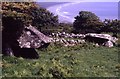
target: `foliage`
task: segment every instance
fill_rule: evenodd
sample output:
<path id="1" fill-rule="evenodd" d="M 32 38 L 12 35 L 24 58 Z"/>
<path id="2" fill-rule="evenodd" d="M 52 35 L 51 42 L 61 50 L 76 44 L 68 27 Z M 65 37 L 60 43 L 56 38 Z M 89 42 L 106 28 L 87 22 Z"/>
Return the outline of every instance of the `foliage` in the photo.
<path id="1" fill-rule="evenodd" d="M 53 13 L 51 13 L 45 9 L 41 8 L 37 9 L 30 10 L 33 11 L 31 13 L 33 14 L 30 14 L 34 17 L 33 24 L 34 26 L 38 27 L 39 30 L 41 30 L 41 27 L 48 27 L 49 29 L 50 26 L 55 27 L 58 25 L 58 16 L 54 16 Z"/>
<path id="2" fill-rule="evenodd" d="M 69 23 L 60 23 L 59 26 L 60 27 L 64 30 L 61 31 L 65 32 L 70 33 L 73 31 L 73 24 Z"/>
<path id="3" fill-rule="evenodd" d="M 9 42 L 13 43 L 11 42 L 15 40 L 22 34 L 23 28 L 24 30 L 25 25 L 32 22 L 32 16 L 29 15 L 30 9 L 33 8 L 37 8 L 37 5 L 33 4 L 35 3 L 21 2 L 2 2 L 2 12 L 1 10 L 2 16 L 2 22 L 3 30 L 2 28 L 3 32 L 3 35 L 4 43 Z"/>
<path id="4" fill-rule="evenodd" d="M 80 32 L 86 33 L 91 32 L 100 32 L 100 28 L 102 25 L 102 23 L 99 19 L 94 13 L 87 11 L 80 11 L 78 16 L 75 17 L 75 22 L 74 20 L 73 26 L 75 29 L 75 31 Z"/>
<path id="5" fill-rule="evenodd" d="M 85 44 L 72 47 L 70 47 L 56 46 L 56 44 L 52 44 L 46 49 L 38 49 L 37 51 L 39 52 L 40 58 L 36 60 L 22 59 L 24 58 L 9 57 L 3 56 L 3 68 L 2 75 L 5 77 L 43 77 L 52 77 L 56 78 L 77 77 L 117 77 L 119 73 L 119 68 L 118 55 L 118 51 L 119 53 L 118 47 L 109 48 L 100 46 L 101 47 L 95 47 L 94 45 L 90 44 Z"/>
<path id="6" fill-rule="evenodd" d="M 104 27 L 102 27 L 103 32 L 109 32 L 116 33 L 120 33 L 120 20 L 114 19 L 116 20 L 112 20 L 106 19 L 104 21 Z"/>
<path id="7" fill-rule="evenodd" d="M 15 19 L 15 20 L 19 19 L 25 22 L 28 22 L 26 21 L 31 22 L 32 18 L 29 14 L 30 13 L 30 9 L 33 8 L 38 8 L 36 4 L 35 6 L 35 3 L 25 2 L 2 2 L 2 15 L 3 19 L 5 17 L 11 17 Z"/>
<path id="8" fill-rule="evenodd" d="M 44 34 L 48 34 L 60 32 L 64 32 L 71 33 L 73 30 L 73 25 L 70 23 L 59 23 L 56 28 L 56 26 L 42 27 L 41 26 L 41 30 Z"/>
<path id="9" fill-rule="evenodd" d="M 14 18 L 14 20 L 19 20 L 23 21 L 24 25 L 32 24 L 33 25 L 39 28 L 39 31 L 41 27 L 45 27 L 46 25 L 46 27 L 51 26 L 57 26 L 58 20 L 58 16 L 54 16 L 53 13 L 51 13 L 45 9 L 44 8 L 38 7 L 38 5 L 36 3 L 32 2 L 3 2 L 2 5 L 2 17 L 8 19 L 6 18 L 12 17 L 10 18 Z"/>
<path id="10" fill-rule="evenodd" d="M 19 38 L 19 37 L 22 33 L 24 28 L 30 24 L 35 25 L 33 26 L 38 27 L 39 31 L 41 27 L 46 27 L 50 26 L 54 27 L 53 26 L 55 27 L 57 25 L 58 19 L 57 19 L 58 17 L 53 15 L 53 14 L 48 11 L 47 10 L 37 6 L 37 4 L 33 2 L 2 2 L 2 10 L 0 11 L 2 14 L 2 27 L 3 25 L 2 29 L 3 39 L 3 44 L 8 44 L 8 46 L 10 42 L 12 45 L 18 42 L 15 40 Z"/>

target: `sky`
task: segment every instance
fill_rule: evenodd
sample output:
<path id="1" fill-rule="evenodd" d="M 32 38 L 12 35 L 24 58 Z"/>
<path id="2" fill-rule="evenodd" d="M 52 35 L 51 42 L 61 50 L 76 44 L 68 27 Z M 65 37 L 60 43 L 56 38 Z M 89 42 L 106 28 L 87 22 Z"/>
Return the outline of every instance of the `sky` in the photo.
<path id="1" fill-rule="evenodd" d="M 119 2 L 120 0 L 2 0 L 2 2 Z"/>
<path id="2" fill-rule="evenodd" d="M 38 2 L 119 2 L 120 0 L 35 0 Z"/>

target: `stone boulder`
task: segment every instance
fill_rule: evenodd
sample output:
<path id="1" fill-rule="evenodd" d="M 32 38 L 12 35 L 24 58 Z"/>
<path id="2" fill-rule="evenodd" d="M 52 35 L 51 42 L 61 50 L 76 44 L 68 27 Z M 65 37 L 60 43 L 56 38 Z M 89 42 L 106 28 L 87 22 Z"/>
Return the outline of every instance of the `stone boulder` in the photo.
<path id="1" fill-rule="evenodd" d="M 86 41 L 97 43 L 100 45 L 103 45 L 109 47 L 113 47 L 114 45 L 114 43 L 115 45 L 117 40 L 119 40 L 115 37 L 110 36 L 112 35 L 106 34 L 97 34 L 93 33 L 89 33 L 85 35 L 84 39 L 86 39 Z"/>
<path id="2" fill-rule="evenodd" d="M 25 27 L 25 29 L 23 31 L 22 35 L 17 39 L 12 42 L 10 40 L 9 42 L 5 41 L 5 43 L 3 40 L 3 42 L 2 46 L 3 44 L 2 51 L 3 55 L 9 55 L 9 56 L 13 55 L 17 57 L 20 57 L 34 59 L 39 58 L 39 56 L 36 50 L 34 49 L 36 48 L 40 48 L 47 47 L 50 43 L 50 42 L 53 40 L 39 31 L 34 27 L 30 25 L 31 26 Z M 4 38 L 3 39 L 4 41 Z"/>
<path id="3" fill-rule="evenodd" d="M 30 27 L 26 27 L 24 31 L 23 32 L 23 33 L 17 41 L 19 42 L 19 46 L 22 48 L 36 48 L 47 47 L 48 46 L 51 41 L 52 43 L 52 38 L 49 37 L 45 35 L 36 29 L 35 27 L 29 26 Z"/>

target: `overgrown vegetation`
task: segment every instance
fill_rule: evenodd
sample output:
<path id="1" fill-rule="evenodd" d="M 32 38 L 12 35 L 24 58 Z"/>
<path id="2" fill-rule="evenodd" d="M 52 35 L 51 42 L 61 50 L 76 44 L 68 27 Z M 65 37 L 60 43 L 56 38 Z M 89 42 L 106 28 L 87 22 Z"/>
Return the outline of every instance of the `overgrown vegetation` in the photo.
<path id="1" fill-rule="evenodd" d="M 76 31 L 79 33 L 86 33 L 90 32 L 88 33 L 95 32 L 93 33 L 100 32 L 100 28 L 103 24 L 102 25 L 102 21 L 100 21 L 99 17 L 94 14 L 94 13 L 87 11 L 80 11 L 78 16 L 75 17 L 75 22 L 74 20 L 73 27 L 75 28 L 75 32 Z"/>
<path id="2" fill-rule="evenodd" d="M 82 33 L 95 32 L 93 33 L 109 32 L 113 32 L 114 34 L 120 32 L 120 21 L 116 19 L 117 20 L 113 20 L 105 19 L 103 22 L 99 19 L 100 18 L 93 13 L 88 11 L 80 11 L 78 15 L 76 17 L 75 15 L 75 20 L 73 24 L 71 23 L 58 23 L 58 16 L 56 16 L 52 13 L 51 13 L 47 10 L 43 8 L 42 8 L 33 2 L 3 2 L 2 5 L 2 18 L 5 19 L 10 18 L 10 17 L 16 20 L 23 21 L 21 22 L 25 25 L 31 24 L 36 27 L 42 32 L 48 34 L 46 33 L 59 32 L 57 31 L 61 32 L 63 31 L 67 32 Z M 18 27 L 19 30 L 22 27 Z"/>
<path id="3" fill-rule="evenodd" d="M 36 60 L 25 59 L 21 58 L 11 57 L 3 57 L 3 70 L 2 72 L 4 77 L 31 77 L 29 76 L 36 77 L 53 77 L 57 78 L 72 77 L 117 77 L 119 73 L 120 68 L 118 60 L 118 54 L 119 52 L 118 47 L 109 48 L 100 46 L 101 47 L 95 47 L 94 45 L 90 44 L 85 44 L 77 46 L 71 47 L 65 47 L 58 45 L 52 44 L 46 49 L 37 49 L 38 53 L 39 51 L 40 58 Z"/>
<path id="4" fill-rule="evenodd" d="M 62 45 L 58 44 L 50 44 L 49 48 L 43 49 L 35 49 L 38 51 L 40 58 L 36 60 L 32 59 L 33 60 L 20 58 L 15 57 L 3 56 L 2 61 L 3 59 L 3 63 L 1 63 L 2 68 L 2 73 L 3 77 L 52 77 L 56 78 L 71 77 L 117 77 L 120 75 L 119 73 L 120 69 L 119 58 L 118 58 L 120 50 L 120 37 L 118 33 L 118 38 L 119 38 L 117 46 L 110 48 L 100 46 L 98 47 L 90 43 L 82 44 L 77 46 L 71 47 L 63 47 Z M 35 3 L 21 2 L 7 2 L 2 4 L 2 17 L 3 35 L 6 40 L 2 40 L 4 41 L 4 43 L 8 42 L 11 44 L 19 37 L 22 32 L 24 28 L 24 26 L 28 26 L 26 25 L 31 24 L 38 28 L 41 31 L 47 34 L 54 32 L 62 32 L 62 31 L 70 33 L 71 32 L 77 32 L 79 33 L 83 31 L 84 32 L 88 33 L 89 31 L 96 32 L 102 32 L 119 33 L 120 31 L 120 22 L 119 20 L 115 20 L 109 21 L 111 20 L 106 20 L 103 22 L 100 21 L 96 15 L 90 12 L 85 12 L 85 14 L 84 15 L 84 11 L 80 12 L 75 21 L 74 24 L 58 23 L 58 16 L 55 16 L 51 13 L 45 9 L 38 7 Z"/>
<path id="5" fill-rule="evenodd" d="M 10 18 L 16 21 L 20 21 L 23 23 L 20 23 L 26 25 L 26 26 L 30 24 L 36 27 L 40 30 L 41 30 L 41 27 L 50 27 L 50 26 L 54 27 L 58 25 L 58 16 L 54 16 L 53 13 L 51 13 L 47 10 L 38 6 L 38 5 L 33 2 L 3 2 L 2 5 L 2 12 L 1 10 L 2 16 L 2 21 L 4 22 L 3 25 L 3 30 L 9 28 L 9 26 L 10 28 L 9 23 L 7 27 L 7 22 L 3 21 L 6 20 L 8 20 Z M 18 29 L 19 29 L 23 28 L 19 26 Z M 6 26 L 4 25 L 5 23 L 6 25 Z M 15 28 L 13 27 L 12 27 L 13 29 Z"/>
<path id="6" fill-rule="evenodd" d="M 97 33 L 108 32 L 112 32 L 114 34 L 120 33 L 120 20 L 116 20 L 118 19 L 113 20 L 105 19 L 103 22 L 99 19 L 100 18 L 93 13 L 88 11 L 81 11 L 80 10 L 79 15 L 78 14 L 75 18 L 74 24 L 73 22 L 74 31 L 78 33 Z"/>

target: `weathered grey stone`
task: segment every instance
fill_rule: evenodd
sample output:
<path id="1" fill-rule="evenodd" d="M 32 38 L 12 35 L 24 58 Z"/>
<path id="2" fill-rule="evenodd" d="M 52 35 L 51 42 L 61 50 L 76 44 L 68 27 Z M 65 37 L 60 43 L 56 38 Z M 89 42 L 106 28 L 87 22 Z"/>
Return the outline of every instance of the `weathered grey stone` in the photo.
<path id="1" fill-rule="evenodd" d="M 22 48 L 39 48 L 43 45 L 47 43 L 48 43 L 52 42 L 52 38 L 46 36 L 35 28 L 36 27 L 28 26 L 30 27 L 26 27 L 23 33 L 17 41 L 19 42 L 19 46 Z"/>
<path id="2" fill-rule="evenodd" d="M 94 42 L 100 44 L 98 45 L 103 45 L 109 47 L 113 47 L 116 42 L 118 39 L 115 37 L 110 36 L 112 35 L 106 34 L 97 34 L 93 33 L 89 33 L 85 35 L 85 39 L 91 42 Z"/>
<path id="3" fill-rule="evenodd" d="M 106 34 L 97 34 L 93 33 L 89 33 L 85 35 L 87 36 L 96 37 L 97 38 L 101 38 L 109 40 L 113 42 L 116 42 L 118 39 L 115 37 L 110 36 L 112 35 Z"/>
<path id="4" fill-rule="evenodd" d="M 108 41 L 104 43 L 104 46 L 111 47 L 115 46 L 113 44 L 113 42 L 109 41 Z"/>
<path id="5" fill-rule="evenodd" d="M 77 45 L 80 44 L 87 42 L 85 41 L 94 42 L 96 44 L 98 45 L 96 46 L 102 45 L 110 47 L 112 47 L 112 44 L 111 44 L 107 41 L 111 41 L 113 44 L 113 45 L 117 43 L 116 42 L 118 39 L 115 37 L 110 36 L 112 35 L 106 34 L 97 34 L 93 33 L 83 34 L 77 34 L 71 33 L 71 34 L 63 32 L 62 33 L 58 32 L 59 33 L 52 33 L 51 37 L 52 35 L 55 39 L 52 40 L 52 42 L 59 42 L 63 44 L 67 44 L 64 46 L 69 46 L 71 44 Z M 78 38 L 78 40 L 72 40 L 66 39 L 68 40 L 62 38 Z M 107 46 L 110 45 L 111 45 L 111 46 Z"/>
<path id="6" fill-rule="evenodd" d="M 30 25 L 31 26 L 27 27 L 23 30 L 23 34 L 17 39 L 12 39 L 12 40 L 8 42 L 5 42 L 1 45 L 3 45 L 2 50 L 3 55 L 9 55 L 9 56 L 13 55 L 17 57 L 32 58 L 38 58 L 39 56 L 36 50 L 34 49 L 36 48 L 47 47 L 52 40 L 53 39 L 45 35 L 39 31 L 34 27 Z M 12 41 L 13 40 L 15 41 Z"/>

